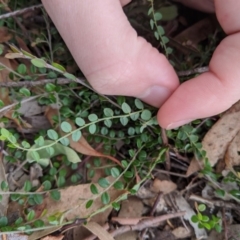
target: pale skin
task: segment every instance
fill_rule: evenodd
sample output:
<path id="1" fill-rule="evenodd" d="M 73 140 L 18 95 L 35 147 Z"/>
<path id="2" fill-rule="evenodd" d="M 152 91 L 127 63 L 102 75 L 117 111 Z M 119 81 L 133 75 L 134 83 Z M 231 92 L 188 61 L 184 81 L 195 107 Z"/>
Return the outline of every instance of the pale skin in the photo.
<path id="1" fill-rule="evenodd" d="M 177 127 L 196 119 L 209 117 L 223 112 L 240 99 L 240 21 L 239 17 L 240 1 L 236 0 L 202 0 L 193 5 L 194 0 L 177 0 L 191 6 L 209 12 L 215 11 L 220 24 L 228 36 L 220 44 L 215 51 L 209 65 L 210 71 L 179 85 L 179 80 L 174 70 L 165 57 L 142 38 L 137 36 L 136 32 L 130 25 L 122 10 L 122 6 L 128 3 L 128 0 L 104 0 L 100 1 L 92 0 L 43 0 L 42 2 L 70 50 L 74 58 L 90 83 L 100 93 L 110 95 L 121 95 L 137 97 L 154 106 L 160 108 L 158 114 L 158 120 L 161 127 L 169 129 Z"/>

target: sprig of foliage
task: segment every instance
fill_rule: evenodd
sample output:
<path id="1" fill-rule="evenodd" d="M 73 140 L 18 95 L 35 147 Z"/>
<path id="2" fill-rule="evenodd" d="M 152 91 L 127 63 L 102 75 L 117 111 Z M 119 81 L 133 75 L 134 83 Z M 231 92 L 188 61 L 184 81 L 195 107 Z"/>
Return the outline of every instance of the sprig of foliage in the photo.
<path id="1" fill-rule="evenodd" d="M 162 19 L 162 15 L 160 12 L 156 12 L 154 6 L 154 0 L 149 0 L 150 4 L 150 7 L 148 11 L 148 15 L 151 16 L 150 23 L 151 30 L 155 31 L 154 32 L 154 35 L 156 39 L 156 40 L 160 41 L 160 44 L 163 49 L 166 56 L 167 58 L 172 52 L 172 48 L 168 47 L 167 44 L 169 41 L 169 40 L 166 35 L 165 37 L 165 32 L 164 28 L 160 25 L 157 23 Z"/>
<path id="2" fill-rule="evenodd" d="M 198 223 L 198 227 L 200 228 L 204 228 L 208 230 L 210 230 L 214 229 L 218 232 L 221 232 L 222 230 L 221 222 L 221 218 L 218 217 L 212 214 L 211 217 L 211 218 L 203 213 L 206 211 L 206 205 L 204 204 L 199 204 L 201 205 L 197 205 L 196 210 L 197 210 L 197 214 L 192 216 L 191 219 L 192 222 L 194 223 Z"/>

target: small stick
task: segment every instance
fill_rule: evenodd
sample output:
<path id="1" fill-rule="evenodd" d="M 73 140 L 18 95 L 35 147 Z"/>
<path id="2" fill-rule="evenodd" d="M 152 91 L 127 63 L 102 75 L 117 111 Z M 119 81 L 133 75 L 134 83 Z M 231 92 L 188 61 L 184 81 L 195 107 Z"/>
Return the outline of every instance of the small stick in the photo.
<path id="1" fill-rule="evenodd" d="M 170 171 L 171 167 L 171 161 L 169 151 L 169 150 L 168 148 L 165 154 L 166 159 L 165 164 L 167 172 L 168 171 Z M 163 142 L 163 143 L 166 147 L 170 144 L 168 144 L 168 139 L 166 134 L 166 130 L 162 128 L 161 129 L 161 135 Z"/>
<path id="2" fill-rule="evenodd" d="M 197 68 L 184 71 L 181 71 L 177 72 L 177 75 L 180 77 L 188 76 L 191 75 L 198 74 L 202 73 L 207 72 L 209 71 L 209 67 L 207 66 L 203 67 L 201 67 Z"/>
<path id="3" fill-rule="evenodd" d="M 29 7 L 19 10 L 14 11 L 12 12 L 0 15 L 0 20 L 3 19 L 19 15 L 26 13 L 24 12 L 32 11 L 39 8 L 43 7 L 43 5 L 41 4 L 37 4 L 39 5 L 36 5 Z"/>
<path id="4" fill-rule="evenodd" d="M 186 213 L 184 212 L 178 212 L 176 213 L 168 214 L 156 217 L 148 218 L 140 221 L 137 225 L 129 226 L 123 226 L 111 232 L 111 235 L 114 237 L 120 235 L 129 231 L 141 231 L 145 229 L 146 228 L 154 227 L 161 222 L 166 220 L 174 218 L 183 216 Z"/>
<path id="5" fill-rule="evenodd" d="M 47 84 L 48 83 L 55 83 L 63 85 L 63 84 L 67 84 L 75 81 L 72 81 L 74 80 L 63 78 L 60 78 L 56 79 L 46 79 L 34 81 L 28 81 L 10 82 L 0 82 L 0 87 L 34 87 Z"/>

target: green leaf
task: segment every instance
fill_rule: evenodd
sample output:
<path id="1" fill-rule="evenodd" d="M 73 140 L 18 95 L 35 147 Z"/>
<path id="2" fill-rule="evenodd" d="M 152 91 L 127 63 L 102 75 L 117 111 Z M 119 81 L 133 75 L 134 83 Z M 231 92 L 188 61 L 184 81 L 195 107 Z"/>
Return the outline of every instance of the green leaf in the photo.
<path id="1" fill-rule="evenodd" d="M 216 224 L 215 227 L 216 232 L 221 233 L 222 231 L 222 226 L 220 224 Z"/>
<path id="2" fill-rule="evenodd" d="M 178 15 L 178 9 L 176 5 L 170 4 L 172 5 L 161 7 L 159 11 L 161 12 L 162 16 L 162 20 L 165 21 L 171 21 L 177 17 Z"/>
<path id="3" fill-rule="evenodd" d="M 104 110 L 103 110 L 106 117 L 112 117 L 114 114 L 113 110 L 109 108 L 104 108 Z"/>
<path id="4" fill-rule="evenodd" d="M 168 47 L 167 46 L 166 53 L 168 54 L 172 54 L 173 50 L 172 48 Z"/>
<path id="5" fill-rule="evenodd" d="M 108 193 L 106 192 L 104 192 L 101 196 L 101 200 L 104 205 L 108 204 L 110 201 L 110 197 Z"/>
<path id="6" fill-rule="evenodd" d="M 31 188 L 32 190 L 32 185 L 30 181 L 28 180 L 26 180 L 24 184 L 24 191 L 29 192 L 30 192 Z"/>
<path id="7" fill-rule="evenodd" d="M 203 215 L 202 220 L 202 222 L 209 222 L 209 220 L 210 220 L 208 216 Z"/>
<path id="8" fill-rule="evenodd" d="M 198 215 L 194 215 L 191 217 L 191 221 L 194 223 L 198 223 L 199 221 L 198 217 L 196 216 Z"/>
<path id="9" fill-rule="evenodd" d="M 131 109 L 129 105 L 125 102 L 123 103 L 122 103 L 121 107 L 123 112 L 127 114 L 131 113 Z"/>
<path id="10" fill-rule="evenodd" d="M 66 137 L 64 138 L 63 138 L 60 140 L 61 144 L 65 145 L 63 146 L 68 146 L 70 143 L 69 139 Z"/>
<path id="11" fill-rule="evenodd" d="M 0 217 L 0 227 L 4 227 L 8 225 L 8 220 L 6 216 L 2 216 L 4 217 Z"/>
<path id="12" fill-rule="evenodd" d="M 116 211 L 119 211 L 120 209 L 120 204 L 116 202 L 114 202 L 113 201 L 112 206 Z"/>
<path id="13" fill-rule="evenodd" d="M 24 140 L 25 141 L 21 141 L 23 142 L 21 143 L 24 148 L 27 149 L 31 147 L 29 143 L 28 142 Z"/>
<path id="14" fill-rule="evenodd" d="M 94 194 L 98 194 L 98 190 L 95 184 L 91 184 L 90 187 L 91 192 Z"/>
<path id="15" fill-rule="evenodd" d="M 158 41 L 160 37 L 159 38 L 159 34 L 156 30 L 154 33 L 154 36 Z"/>
<path id="16" fill-rule="evenodd" d="M 117 178 L 120 174 L 120 172 L 118 168 L 114 167 L 112 168 L 111 169 L 111 175 L 115 178 Z"/>
<path id="17" fill-rule="evenodd" d="M 0 108 L 4 107 L 4 103 L 1 99 L 0 102 Z"/>
<path id="18" fill-rule="evenodd" d="M 46 167 L 50 164 L 50 159 L 48 158 L 41 158 L 37 161 L 41 166 Z"/>
<path id="19" fill-rule="evenodd" d="M 45 191 L 50 190 L 52 186 L 51 182 L 47 180 L 42 183 L 44 190 Z"/>
<path id="20" fill-rule="evenodd" d="M 134 175 L 132 171 L 127 171 L 124 173 L 124 177 L 127 178 L 132 178 Z"/>
<path id="21" fill-rule="evenodd" d="M 206 210 L 206 205 L 205 204 L 202 204 L 198 205 L 198 209 L 201 213 L 202 212 Z"/>
<path id="22" fill-rule="evenodd" d="M 114 186 L 115 189 L 119 190 L 123 190 L 124 188 L 124 184 L 120 181 L 116 181 L 113 186 Z"/>
<path id="23" fill-rule="evenodd" d="M 150 25 L 152 31 L 154 28 L 154 20 L 152 19 L 150 19 Z"/>
<path id="24" fill-rule="evenodd" d="M 157 11 L 154 15 L 154 19 L 157 21 L 161 20 L 162 18 L 162 14 L 158 12 Z"/>
<path id="25" fill-rule="evenodd" d="M 98 184 L 103 188 L 107 188 L 110 184 L 110 182 L 105 178 L 101 178 L 98 180 Z"/>
<path id="26" fill-rule="evenodd" d="M 40 228 L 44 226 L 44 222 L 41 220 L 39 219 L 35 221 L 34 220 L 33 224 L 35 228 Z"/>
<path id="27" fill-rule="evenodd" d="M 27 221 L 32 221 L 34 219 L 35 215 L 35 211 L 33 210 L 31 210 L 27 215 Z"/>
<path id="28" fill-rule="evenodd" d="M 96 125 L 97 124 L 91 124 L 89 127 L 89 131 L 92 135 L 93 134 L 95 133 L 97 128 Z"/>
<path id="29" fill-rule="evenodd" d="M 75 81 L 76 79 L 76 78 L 73 74 L 67 73 L 62 74 L 68 79 Z"/>
<path id="30" fill-rule="evenodd" d="M 63 132 L 68 133 L 72 131 L 72 127 L 68 122 L 64 121 L 61 123 L 61 128 Z"/>
<path id="31" fill-rule="evenodd" d="M 106 119 L 105 121 L 104 119 L 104 123 L 106 127 L 110 128 L 112 125 L 112 121 L 110 119 Z"/>
<path id="32" fill-rule="evenodd" d="M 168 43 L 169 41 L 169 40 L 166 36 L 162 36 L 161 40 L 164 45 Z"/>
<path id="33" fill-rule="evenodd" d="M 57 186 L 60 188 L 64 186 L 66 182 L 65 177 L 61 176 L 60 175 L 57 179 Z"/>
<path id="34" fill-rule="evenodd" d="M 35 59 L 31 59 L 31 63 L 35 66 L 39 68 L 43 68 L 47 66 L 47 64 L 43 59 L 37 58 L 33 58 Z"/>
<path id="35" fill-rule="evenodd" d="M 40 157 L 38 152 L 36 151 L 28 151 L 27 154 L 27 159 L 31 160 L 36 161 L 40 160 Z"/>
<path id="36" fill-rule="evenodd" d="M 225 195 L 225 191 L 220 189 L 216 189 L 218 190 L 215 190 L 215 193 L 220 197 L 224 197 Z"/>
<path id="37" fill-rule="evenodd" d="M 1 183 L 1 187 L 2 191 L 7 191 L 8 189 L 8 183 L 6 181 L 2 181 Z"/>
<path id="38" fill-rule="evenodd" d="M 203 222 L 201 223 L 204 227 L 205 228 L 208 230 L 211 230 L 211 227 L 209 223 Z"/>
<path id="39" fill-rule="evenodd" d="M 139 115 L 139 112 L 137 112 L 135 113 L 130 115 L 130 118 L 134 121 L 136 121 L 139 117 L 140 113 Z"/>
<path id="40" fill-rule="evenodd" d="M 55 151 L 53 147 L 46 147 L 46 149 L 45 147 L 46 151 L 49 155 L 49 157 L 52 157 L 54 155 Z"/>
<path id="41" fill-rule="evenodd" d="M 149 15 L 153 12 L 153 8 L 151 6 L 148 11 L 148 15 Z"/>
<path id="42" fill-rule="evenodd" d="M 41 136 L 39 136 L 35 141 L 34 139 L 35 144 L 39 146 L 40 147 L 44 146 L 44 138 Z"/>
<path id="43" fill-rule="evenodd" d="M 47 83 L 45 86 L 45 88 L 47 92 L 51 92 L 55 91 L 56 87 L 57 86 L 51 83 Z"/>
<path id="44" fill-rule="evenodd" d="M 50 192 L 50 195 L 53 200 L 58 201 L 60 200 L 61 196 L 60 192 L 58 190 L 54 190 Z"/>
<path id="45" fill-rule="evenodd" d="M 59 143 L 55 143 L 52 147 L 54 150 L 54 154 L 50 156 L 52 157 L 63 154 L 64 155 L 65 155 L 70 162 L 75 163 L 80 162 L 81 160 L 78 155 L 74 150 Z M 50 157 L 49 152 L 45 149 L 47 148 L 43 148 L 43 149 L 37 151 L 38 155 L 39 155 L 39 159 L 41 158 L 46 159 Z M 45 140 L 45 144 L 48 145 L 49 145 L 55 142 L 51 140 Z M 27 159 L 32 159 L 30 153 L 32 152 L 28 151 L 27 154 Z M 34 145 L 33 145 L 31 149 L 34 149 L 38 146 Z"/>
<path id="46" fill-rule="evenodd" d="M 17 68 L 17 72 L 23 75 L 26 74 L 27 70 L 27 69 L 25 64 L 19 64 Z"/>
<path id="47" fill-rule="evenodd" d="M 152 115 L 150 111 L 145 109 L 145 111 L 144 109 L 142 113 L 141 114 L 141 118 L 145 121 L 147 121 L 151 119 Z"/>
<path id="48" fill-rule="evenodd" d="M 159 35 L 163 36 L 165 33 L 165 31 L 163 27 L 162 26 L 158 26 L 157 29 L 157 30 L 159 34 Z"/>
<path id="49" fill-rule="evenodd" d="M 129 120 L 127 117 L 122 117 L 121 116 L 120 121 L 123 126 L 126 126 L 128 124 Z"/>
<path id="50" fill-rule="evenodd" d="M 199 220 L 199 221 L 203 221 L 202 220 L 203 215 L 199 212 L 198 211 L 197 216 Z"/>
<path id="51" fill-rule="evenodd" d="M 84 126 L 85 124 L 85 120 L 79 117 L 75 119 L 75 123 L 80 127 Z"/>
<path id="52" fill-rule="evenodd" d="M 20 225 L 23 221 L 23 219 L 24 218 L 20 217 L 15 221 L 15 225 Z"/>
<path id="53" fill-rule="evenodd" d="M 72 139 L 74 142 L 78 142 L 80 139 L 82 135 L 82 134 L 80 130 L 75 131 L 72 135 Z"/>
<path id="54" fill-rule="evenodd" d="M 43 202 L 43 196 L 40 194 L 34 194 L 33 197 L 34 202 L 38 205 L 42 204 Z"/>
<path id="55" fill-rule="evenodd" d="M 124 168 L 127 168 L 128 166 L 128 162 L 126 160 L 122 160 L 121 163 Z"/>
<path id="56" fill-rule="evenodd" d="M 94 122 L 98 120 L 98 116 L 95 114 L 90 114 L 88 117 L 89 121 Z"/>
<path id="57" fill-rule="evenodd" d="M 26 88 L 24 88 L 24 87 L 20 89 L 19 92 L 20 93 L 27 97 L 31 96 L 31 92 Z"/>
<path id="58" fill-rule="evenodd" d="M 131 136 L 135 134 L 135 129 L 133 127 L 129 127 L 128 130 L 128 134 Z"/>
<path id="59" fill-rule="evenodd" d="M 92 206 L 93 202 L 93 200 L 89 200 L 86 204 L 86 209 L 90 208 Z"/>
<path id="60" fill-rule="evenodd" d="M 7 129 L 3 128 L 1 128 L 1 135 L 5 137 L 5 138 L 9 138 L 9 137 L 11 134 Z"/>
<path id="61" fill-rule="evenodd" d="M 52 61 L 51 65 L 62 72 L 66 72 L 66 69 L 61 65 L 57 63 L 53 62 Z"/>
<path id="62" fill-rule="evenodd" d="M 58 139 L 58 135 L 56 131 L 52 129 L 49 129 L 47 132 L 48 137 L 53 140 L 57 140 Z"/>

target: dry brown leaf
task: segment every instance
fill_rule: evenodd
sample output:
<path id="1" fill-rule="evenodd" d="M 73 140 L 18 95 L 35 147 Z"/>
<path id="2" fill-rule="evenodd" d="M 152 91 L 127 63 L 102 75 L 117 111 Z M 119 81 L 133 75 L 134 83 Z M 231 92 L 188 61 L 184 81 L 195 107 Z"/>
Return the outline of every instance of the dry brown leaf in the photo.
<path id="1" fill-rule="evenodd" d="M 117 164 L 122 167 L 121 163 L 115 158 L 111 156 L 103 154 L 97 151 L 90 146 L 84 137 L 83 135 L 78 142 L 74 142 L 71 137 L 68 137 L 68 140 L 69 138 L 71 148 L 72 148 L 78 152 L 89 156 L 102 157 L 107 158 L 116 163 Z M 46 109 L 45 115 L 53 127 L 53 119 L 52 121 L 53 116 L 57 115 L 57 109 L 54 109 L 49 107 L 49 108 Z M 76 129 L 76 128 L 73 122 L 69 120 L 68 119 L 68 123 L 70 123 L 72 127 L 73 130 Z M 64 133 L 60 133 L 63 135 L 64 135 Z"/>
<path id="2" fill-rule="evenodd" d="M 172 234 L 178 239 L 185 239 L 191 237 L 192 234 L 191 231 L 190 231 L 187 229 L 183 227 L 179 227 L 175 229 L 172 231 Z"/>
<path id="3" fill-rule="evenodd" d="M 232 170 L 233 166 L 237 166 L 240 165 L 240 154 L 239 156 L 240 148 L 240 130 L 229 145 L 225 156 L 225 163 L 227 167 L 231 170 Z"/>
<path id="4" fill-rule="evenodd" d="M 64 237 L 64 235 L 59 235 L 57 236 L 47 236 L 41 239 L 42 240 L 62 240 Z"/>
<path id="5" fill-rule="evenodd" d="M 12 36 L 11 32 L 10 34 L 7 28 L 5 27 L 0 27 L 0 43 L 8 42 L 12 37 Z"/>
<path id="6" fill-rule="evenodd" d="M 101 240 L 114 240 L 114 239 L 105 229 L 95 222 L 89 222 L 85 225 L 82 225 L 90 231 Z"/>
<path id="7" fill-rule="evenodd" d="M 163 194 L 167 194 L 177 189 L 177 185 L 171 181 L 165 180 L 160 180 L 157 178 L 155 178 L 151 187 L 151 190 L 156 193 L 162 192 Z"/>
<path id="8" fill-rule="evenodd" d="M 72 186 L 59 190 L 61 195 L 61 200 L 57 201 L 52 200 L 49 196 L 45 199 L 46 207 L 48 210 L 46 217 L 54 214 L 60 211 L 62 212 L 66 212 L 65 217 L 66 219 L 70 220 L 78 218 L 84 218 L 95 212 L 104 206 L 101 200 L 101 196 L 93 195 L 90 189 L 91 184 L 80 184 L 82 185 Z M 108 191 L 111 201 L 113 201 L 126 192 L 124 190 L 120 191 L 112 187 Z M 95 200 L 91 207 L 87 209 L 86 206 L 87 201 L 91 199 Z M 98 189 L 98 193 L 103 192 L 104 189 L 97 184 L 95 184 Z M 112 183 L 115 179 L 111 177 L 108 177 L 109 182 Z"/>
<path id="9" fill-rule="evenodd" d="M 30 240 L 38 240 L 42 238 L 43 237 L 48 236 L 48 235 L 57 231 L 62 228 L 60 227 L 62 226 L 52 226 L 52 228 L 50 228 L 40 231 L 33 232 L 27 239 Z"/>
<path id="10" fill-rule="evenodd" d="M 110 220 L 113 222 L 116 222 L 121 225 L 133 225 L 131 226 L 137 225 L 140 221 L 144 219 L 150 218 L 152 217 L 144 217 L 130 218 L 114 217 Z"/>
<path id="11" fill-rule="evenodd" d="M 205 136 L 202 142 L 203 149 L 205 150 L 207 154 L 206 156 L 213 167 L 219 160 L 223 160 L 228 147 L 231 142 L 235 137 L 240 129 L 240 101 L 235 104 L 227 111 L 223 115 L 213 126 L 208 132 Z M 190 163 L 189 169 L 193 168 L 195 172 L 201 169 L 198 162 L 195 160 Z M 194 172 L 189 170 L 187 172 L 187 176 L 191 175 Z"/>

